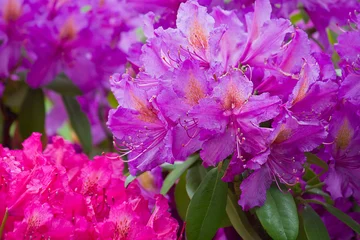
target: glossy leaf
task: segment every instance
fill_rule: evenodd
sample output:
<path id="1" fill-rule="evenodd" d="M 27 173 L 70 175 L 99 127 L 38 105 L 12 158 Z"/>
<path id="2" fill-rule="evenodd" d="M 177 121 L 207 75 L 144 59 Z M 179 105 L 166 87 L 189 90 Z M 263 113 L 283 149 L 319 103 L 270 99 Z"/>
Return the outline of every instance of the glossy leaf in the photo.
<path id="1" fill-rule="evenodd" d="M 81 109 L 79 104 L 75 98 L 70 96 L 63 96 L 63 101 L 67 111 L 68 115 L 69 116 L 71 125 L 78 137 L 81 144 L 83 148 L 84 152 L 89 153 L 91 153 L 90 152 L 92 148 L 92 138 L 90 125 L 89 121 L 87 117 Z"/>
<path id="2" fill-rule="evenodd" d="M 175 183 L 177 179 L 179 179 L 182 174 L 192 165 L 197 161 L 198 157 L 198 155 L 195 155 L 191 156 L 184 162 L 180 165 L 179 165 L 170 173 L 168 175 L 164 181 L 163 185 L 160 192 L 161 194 L 166 195 L 167 193 L 170 189 Z"/>
<path id="3" fill-rule="evenodd" d="M 202 165 L 200 162 L 196 164 L 195 164 L 190 168 L 187 170 L 186 179 L 186 192 L 187 196 L 191 199 L 199 186 L 204 178 L 205 178 L 207 171 Z M 222 228 L 232 226 L 232 225 L 227 215 L 225 215 L 221 223 L 219 228 Z"/>
<path id="4" fill-rule="evenodd" d="M 52 90 L 64 96 L 75 96 L 82 95 L 82 91 L 75 85 L 74 84 L 65 74 L 61 73 L 51 82 L 46 86 L 47 88 Z"/>
<path id="5" fill-rule="evenodd" d="M 348 215 L 339 209 L 329 204 L 325 203 L 322 205 L 324 205 L 328 212 L 329 212 L 336 217 L 341 221 L 351 228 L 357 233 L 360 234 L 360 224 L 358 223 Z"/>
<path id="6" fill-rule="evenodd" d="M 175 192 L 174 194 L 175 196 L 176 208 L 182 220 L 185 220 L 186 216 L 186 214 L 190 200 L 189 196 L 187 195 L 186 188 L 186 173 L 183 173 L 180 178 L 175 188 Z"/>
<path id="7" fill-rule="evenodd" d="M 31 89 L 29 88 L 22 105 L 20 110 L 19 117 L 19 128 L 22 138 L 27 138 L 34 132 L 38 132 L 43 133 L 43 137 L 45 137 L 44 132 L 45 134 L 45 105 L 44 100 L 45 102 L 44 95 L 42 89 Z"/>
<path id="8" fill-rule="evenodd" d="M 200 239 L 203 240 L 212 239 L 218 229 L 225 214 L 225 210 L 227 198 L 227 183 L 223 182 L 221 179 L 223 172 L 216 168 L 209 171 L 191 199 L 186 216 L 186 234 L 188 240 L 196 240 Z"/>
<path id="9" fill-rule="evenodd" d="M 197 163 L 199 164 L 195 164 L 190 168 L 188 169 L 186 177 L 186 191 L 190 198 L 192 198 L 195 192 L 199 186 L 201 182 L 205 177 L 207 172 L 205 168 L 200 164 L 202 163 Z"/>
<path id="10" fill-rule="evenodd" d="M 330 237 L 326 228 L 323 222 L 318 214 L 314 211 L 310 205 L 305 205 L 303 212 L 301 213 L 302 223 L 303 224 L 307 239 L 310 240 L 317 240 L 319 239 L 324 240 L 328 240 L 331 238 Z"/>
<path id="11" fill-rule="evenodd" d="M 237 200 L 234 194 L 229 190 L 228 189 L 226 212 L 229 219 L 237 233 L 245 240 L 259 240 L 261 239 L 254 230 L 248 220 L 245 214 L 238 204 Z"/>
<path id="12" fill-rule="evenodd" d="M 282 193 L 279 189 L 275 187 L 271 187 L 267 192 L 267 198 L 265 204 L 261 207 L 256 209 L 256 213 L 262 225 L 269 235 L 275 240 L 294 240 L 297 238 L 299 230 L 299 220 L 296 205 L 292 195 L 289 193 Z"/>

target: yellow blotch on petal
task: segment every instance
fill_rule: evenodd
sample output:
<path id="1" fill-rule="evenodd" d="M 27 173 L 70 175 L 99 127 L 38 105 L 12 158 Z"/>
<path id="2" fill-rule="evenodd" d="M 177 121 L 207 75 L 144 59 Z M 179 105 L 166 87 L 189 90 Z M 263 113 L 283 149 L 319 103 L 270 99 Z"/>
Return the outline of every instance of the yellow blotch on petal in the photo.
<path id="1" fill-rule="evenodd" d="M 3 17 L 6 22 L 9 22 L 17 20 L 20 16 L 22 11 L 21 6 L 21 4 L 16 0 L 8 0 L 5 4 L 4 8 L 3 9 Z"/>
<path id="2" fill-rule="evenodd" d="M 351 140 L 353 133 L 351 127 L 347 118 L 345 118 L 343 123 L 342 125 L 338 131 L 337 136 L 335 141 L 336 143 L 337 148 L 344 150 L 349 144 Z"/>
<path id="3" fill-rule="evenodd" d="M 308 88 L 308 79 L 305 77 L 303 81 L 300 86 L 300 88 L 293 102 L 293 104 L 294 104 L 302 100 L 306 95 Z"/>
<path id="4" fill-rule="evenodd" d="M 77 32 L 74 20 L 72 18 L 68 18 L 64 25 L 62 27 L 60 31 L 60 39 L 62 40 L 66 40 L 70 41 L 76 38 Z"/>
<path id="5" fill-rule="evenodd" d="M 199 101 L 205 97 L 205 93 L 203 91 L 199 82 L 194 76 L 191 72 L 188 83 L 185 90 L 186 94 L 186 98 L 188 101 L 190 105 L 195 105 L 199 103 Z"/>
<path id="6" fill-rule="evenodd" d="M 157 121 L 158 119 L 156 112 L 152 109 L 143 101 L 133 94 L 131 94 L 133 102 L 134 102 L 135 108 L 140 113 L 138 118 L 143 121 L 153 123 Z"/>
<path id="7" fill-rule="evenodd" d="M 137 180 L 138 179 L 142 187 L 148 191 L 154 191 L 156 190 L 154 178 L 149 172 L 145 172 L 139 176 L 138 176 Z"/>
<path id="8" fill-rule="evenodd" d="M 239 108 L 244 102 L 242 94 L 237 87 L 233 82 L 230 82 L 228 86 L 226 94 L 224 100 L 223 107 L 228 110 Z"/>
<path id="9" fill-rule="evenodd" d="M 190 38 L 189 40 L 192 46 L 198 49 L 207 49 L 208 47 L 208 36 L 203 28 L 199 23 L 197 19 L 193 22 L 193 23 L 190 29 Z"/>
<path id="10" fill-rule="evenodd" d="M 281 124 L 280 130 L 277 136 L 273 142 L 273 143 L 277 144 L 285 141 L 291 137 L 292 133 L 291 129 L 287 129 L 284 124 L 282 126 Z"/>

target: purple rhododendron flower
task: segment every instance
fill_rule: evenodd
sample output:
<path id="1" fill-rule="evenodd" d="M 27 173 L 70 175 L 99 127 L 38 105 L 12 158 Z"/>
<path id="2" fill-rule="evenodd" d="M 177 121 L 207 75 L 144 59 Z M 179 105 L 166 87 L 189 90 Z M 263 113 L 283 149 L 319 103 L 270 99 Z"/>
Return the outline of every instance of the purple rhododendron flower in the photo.
<path id="1" fill-rule="evenodd" d="M 211 11 L 194 0 L 180 4 L 176 21 L 176 28 L 151 28 L 147 21 L 147 40 L 136 62 L 139 66 L 139 72 L 135 74 L 128 72 L 121 77 L 118 73 L 111 78 L 111 88 L 120 106 L 109 114 L 108 125 L 115 137 L 116 144 L 121 153 L 128 156 L 128 160 L 132 174 L 151 169 L 163 163 L 186 159 L 190 154 L 200 151 L 200 156 L 205 166 L 214 166 L 229 157 L 230 163 L 223 180 L 232 181 L 236 175 L 244 173 L 248 176 L 242 183 L 239 204 L 245 209 L 260 206 L 265 202 L 267 190 L 273 182 L 293 185 L 300 182 L 304 169 L 303 165 L 306 159 L 303 153 L 313 151 L 326 140 L 329 119 L 338 103 L 339 93 L 339 80 L 328 56 L 320 52 L 314 52 L 306 33 L 293 27 L 289 20 L 274 18 L 270 1 L 260 0 L 255 2 L 254 10 L 244 11 L 242 16 L 233 10 L 225 10 L 215 6 Z M 349 95 L 344 88 L 353 86 L 352 79 L 344 80 L 343 95 Z M 353 101 L 358 96 L 348 97 Z"/>

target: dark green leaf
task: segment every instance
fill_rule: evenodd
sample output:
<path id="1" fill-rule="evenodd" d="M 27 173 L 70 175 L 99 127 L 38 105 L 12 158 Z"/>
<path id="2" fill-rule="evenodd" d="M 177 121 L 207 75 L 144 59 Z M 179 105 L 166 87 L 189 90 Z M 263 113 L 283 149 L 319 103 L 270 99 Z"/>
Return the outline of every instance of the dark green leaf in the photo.
<path id="1" fill-rule="evenodd" d="M 254 230 L 248 220 L 245 214 L 238 204 L 237 200 L 234 194 L 229 190 L 228 191 L 227 199 L 226 212 L 228 217 L 234 228 L 241 237 L 245 240 L 259 240 L 261 239 Z"/>
<path id="2" fill-rule="evenodd" d="M 310 167 L 305 167 L 305 171 L 303 177 L 304 180 L 307 181 L 308 185 L 315 185 L 321 183 L 320 179 L 319 178 Z"/>
<path id="3" fill-rule="evenodd" d="M 301 215 L 302 214 L 298 213 L 300 218 L 299 225 L 299 233 L 297 237 L 297 240 L 308 240 L 304 227 L 303 221 L 301 219 Z"/>
<path id="4" fill-rule="evenodd" d="M 180 165 L 179 165 L 169 174 L 168 175 L 164 181 L 163 185 L 160 192 L 161 194 L 166 195 L 167 193 L 174 184 L 180 177 L 191 165 L 195 163 L 198 158 L 198 155 L 192 155 L 194 156 L 190 156 L 185 162 Z"/>
<path id="5" fill-rule="evenodd" d="M 267 192 L 267 198 L 265 204 L 261 207 L 256 209 L 256 213 L 262 225 L 269 235 L 275 240 L 294 240 L 297 238 L 299 230 L 299 220 L 296 205 L 292 195 L 289 193 L 282 193 L 279 189 L 275 187 L 271 187 Z"/>
<path id="6" fill-rule="evenodd" d="M 332 205 L 325 203 L 323 203 L 323 205 L 327 210 L 329 212 L 336 217 L 341 221 L 351 228 L 357 233 L 360 234 L 360 223 L 359 225 L 356 221 L 339 209 L 332 206 Z"/>
<path id="7" fill-rule="evenodd" d="M 199 239 L 203 240 L 212 239 L 218 229 L 225 214 L 226 201 L 227 197 L 227 184 L 221 180 L 223 171 L 220 171 L 216 168 L 209 171 L 191 199 L 186 216 L 186 232 L 188 240 L 195 240 Z"/>
<path id="8" fill-rule="evenodd" d="M 52 90 L 64 96 L 75 96 L 82 95 L 82 91 L 75 85 L 74 84 L 65 74 L 61 73 L 51 82 L 46 86 L 47 88 Z"/>
<path id="9" fill-rule="evenodd" d="M 302 18 L 306 24 L 310 19 L 310 17 L 309 16 L 303 7 L 301 9 L 300 7 L 300 12 L 302 16 Z"/>
<path id="10" fill-rule="evenodd" d="M 314 154 L 307 152 L 305 154 L 306 158 L 307 156 L 307 161 L 308 163 L 316 165 L 327 171 L 329 167 L 327 163 L 326 162 L 322 160 Z"/>
<path id="11" fill-rule="evenodd" d="M 190 200 L 192 198 L 195 192 L 201 183 L 201 181 L 205 178 L 207 171 L 202 165 L 200 161 L 191 167 L 187 170 L 186 179 L 186 196 L 190 196 Z M 228 227 L 232 225 L 227 215 L 225 215 L 220 225 L 220 228 Z"/>
<path id="12" fill-rule="evenodd" d="M 42 89 L 31 89 L 29 88 L 22 105 L 20 110 L 19 117 L 19 128 L 22 138 L 27 138 L 34 132 L 38 132 L 43 133 L 44 138 L 45 128 L 45 111 L 44 94 Z"/>
<path id="13" fill-rule="evenodd" d="M 323 222 L 317 213 L 312 209 L 310 205 L 306 204 L 302 213 L 301 214 L 302 222 L 308 240 L 316 240 L 320 239 L 322 240 L 326 240 L 330 239 L 328 232 Z"/>
<path id="14" fill-rule="evenodd" d="M 84 152 L 89 153 L 91 153 L 90 152 L 92 148 L 92 138 L 90 125 L 89 121 L 87 117 L 82 111 L 79 104 L 75 98 L 70 96 L 62 96 L 64 104 L 67 110 L 68 116 L 69 116 L 71 125 L 78 137 L 81 144 L 83 148 Z"/>
<path id="15" fill-rule="evenodd" d="M 3 100 L 5 105 L 11 109 L 11 111 L 15 113 L 19 113 L 21 109 L 22 104 L 28 92 L 28 86 L 22 81 L 9 81 L 6 85 L 6 87 L 3 94 Z"/>
<path id="16" fill-rule="evenodd" d="M 325 198 L 323 199 L 325 199 L 327 203 L 332 204 L 333 204 L 333 201 L 331 197 L 328 193 L 326 193 L 320 189 L 316 188 L 314 188 L 312 189 L 306 190 L 306 192 L 319 195 L 323 197 Z"/>
<path id="17" fill-rule="evenodd" d="M 188 169 L 186 177 L 186 190 L 189 197 L 192 198 L 194 194 L 201 182 L 205 177 L 207 172 L 205 168 L 200 164 L 202 163 L 197 163 L 199 164 L 195 164 L 190 168 Z"/>
<path id="18" fill-rule="evenodd" d="M 190 202 L 190 199 L 186 192 L 185 185 L 186 187 L 186 173 L 183 173 L 180 178 L 175 188 L 175 198 L 176 206 L 178 213 L 183 221 L 184 219 L 185 221 L 187 209 Z"/>

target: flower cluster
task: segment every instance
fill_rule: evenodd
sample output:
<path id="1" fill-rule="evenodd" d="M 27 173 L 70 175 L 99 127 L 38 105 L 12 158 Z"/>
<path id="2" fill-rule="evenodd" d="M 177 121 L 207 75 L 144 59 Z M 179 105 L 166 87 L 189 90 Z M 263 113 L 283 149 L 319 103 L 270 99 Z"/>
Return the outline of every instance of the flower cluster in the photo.
<path id="1" fill-rule="evenodd" d="M 2 203 L 0 207 L 0 217 L 4 217 L 2 229 L 6 239 L 146 239 L 176 239 L 178 224 L 170 215 L 166 198 L 161 195 L 155 195 L 153 199 L 154 203 L 153 209 L 149 208 L 148 201 L 140 192 L 144 191 L 136 180 L 126 188 L 124 186 L 123 163 L 112 154 L 97 155 L 91 162 L 85 154 L 78 153 L 75 146 L 58 137 L 54 137 L 43 152 L 39 133 L 34 134 L 23 143 L 23 150 L 10 150 L 0 145 L 0 199 Z"/>
<path id="2" fill-rule="evenodd" d="M 319 151 L 318 147 L 327 142 L 334 142 L 325 146 L 326 153 L 330 154 L 329 161 L 336 161 L 333 174 L 329 174 L 328 181 L 343 180 L 347 190 L 344 196 L 359 195 L 358 181 L 351 177 L 338 179 L 334 172 L 340 171 L 355 176 L 358 172 L 359 103 L 358 50 L 352 50 L 358 46 L 357 31 L 349 32 L 339 37 L 340 57 L 344 60 L 342 77 L 337 76 L 330 57 L 324 53 L 314 51 L 306 33 L 292 25 L 289 20 L 273 17 L 271 3 L 267 0 L 256 0 L 253 11 L 245 13 L 241 18 L 239 13 L 215 7 L 210 12 L 196 1 L 191 0 L 180 5 L 177 15 L 176 28 L 154 28 L 151 22 L 146 24 L 145 32 L 147 39 L 137 62 L 140 70 L 136 76 L 129 72 L 122 75 L 114 74 L 110 79 L 111 88 L 120 106 L 115 110 L 110 111 L 108 125 L 115 138 L 115 145 L 122 155 L 127 155 L 130 171 L 134 175 L 139 172 L 149 170 L 165 162 L 172 163 L 176 160 L 184 160 L 191 154 L 198 151 L 205 166 L 215 166 L 226 158 L 231 160 L 223 180 L 232 182 L 236 175 L 243 174 L 239 204 L 245 209 L 262 205 L 266 198 L 266 191 L 273 182 L 291 185 L 301 183 L 306 159 L 304 152 Z M 348 45 L 349 34 L 354 43 Z M 352 71 L 346 70 L 350 66 Z"/>
<path id="3" fill-rule="evenodd" d="M 360 43 L 360 32 L 358 28 L 360 25 L 360 15 L 353 18 L 354 29 L 339 36 L 339 43 L 334 46 L 340 57 L 340 65 L 342 69 L 342 75 L 340 79 L 340 88 L 338 94 L 339 100 L 332 115 L 329 124 L 329 135 L 325 147 L 318 155 L 330 165 L 329 171 L 326 175 L 325 181 L 327 190 L 334 199 L 354 197 L 357 202 L 360 203 L 360 120 L 360 95 L 359 91 L 360 87 L 360 77 L 359 73 L 360 61 L 359 51 Z"/>
<path id="4" fill-rule="evenodd" d="M 105 116 L 108 111 L 108 104 L 106 98 L 109 91 L 108 79 L 112 72 L 124 71 L 127 61 L 128 53 L 135 52 L 141 47 L 142 36 L 141 31 L 144 15 L 149 9 L 144 9 L 138 1 L 112 0 L 93 1 L 89 0 L 72 1 L 50 0 L 33 1 L 21 0 L 0 0 L 0 97 L 2 96 L 5 86 L 12 80 L 24 80 L 32 89 L 47 86 L 57 79 L 68 78 L 80 91 L 83 96 L 79 99 L 82 109 L 87 115 L 93 130 L 94 145 L 104 139 L 106 133 L 103 127 L 105 121 L 98 113 Z M 49 135 L 55 135 L 68 117 L 60 98 L 49 91 L 45 92 L 53 104 L 53 109 L 48 117 L 46 127 Z M 154 12 L 151 16 L 156 18 L 157 24 L 167 27 L 173 25 L 170 19 L 174 19 L 174 12 L 180 2 L 176 0 L 170 2 L 158 0 L 149 5 Z M 93 106 L 90 110 L 88 105 Z"/>

